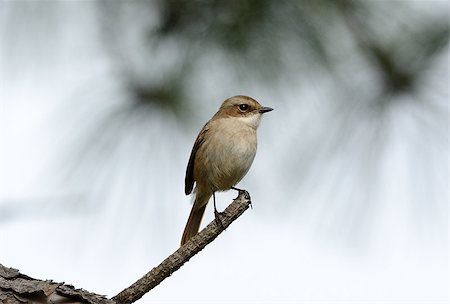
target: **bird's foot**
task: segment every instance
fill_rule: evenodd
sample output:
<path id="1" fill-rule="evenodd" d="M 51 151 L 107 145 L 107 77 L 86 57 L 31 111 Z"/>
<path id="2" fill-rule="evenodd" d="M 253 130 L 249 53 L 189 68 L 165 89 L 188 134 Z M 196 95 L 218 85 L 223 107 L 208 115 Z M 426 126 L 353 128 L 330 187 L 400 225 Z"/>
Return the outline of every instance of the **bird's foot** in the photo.
<path id="1" fill-rule="evenodd" d="M 225 228 L 223 224 L 221 218 L 220 220 L 220 216 L 222 216 L 223 212 L 220 212 L 216 210 L 218 209 L 214 209 L 214 214 L 216 222 L 223 228 Z"/>
<path id="2" fill-rule="evenodd" d="M 231 187 L 231 189 L 238 191 L 238 196 L 234 199 L 236 199 L 242 194 L 244 194 L 245 199 L 246 199 L 250 200 L 250 196 L 249 192 L 243 189 L 240 189 L 235 187 Z M 250 201 L 250 205 L 252 208 L 252 206 Z"/>

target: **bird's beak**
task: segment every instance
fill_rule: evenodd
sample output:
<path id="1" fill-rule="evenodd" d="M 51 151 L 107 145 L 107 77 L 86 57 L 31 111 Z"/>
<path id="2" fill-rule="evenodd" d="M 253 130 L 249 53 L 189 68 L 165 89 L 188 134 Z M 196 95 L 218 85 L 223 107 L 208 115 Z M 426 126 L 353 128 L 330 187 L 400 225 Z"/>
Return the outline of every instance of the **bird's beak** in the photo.
<path id="1" fill-rule="evenodd" d="M 269 112 L 273 110 L 273 108 L 267 107 L 263 107 L 259 109 L 259 113 L 264 113 Z"/>

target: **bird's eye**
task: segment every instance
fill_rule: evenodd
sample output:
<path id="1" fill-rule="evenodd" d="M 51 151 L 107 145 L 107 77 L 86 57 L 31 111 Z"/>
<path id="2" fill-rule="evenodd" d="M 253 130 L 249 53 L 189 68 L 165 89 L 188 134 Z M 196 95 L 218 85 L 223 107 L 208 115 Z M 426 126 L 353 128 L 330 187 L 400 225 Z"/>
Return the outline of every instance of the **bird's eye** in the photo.
<path id="1" fill-rule="evenodd" d="M 239 107 L 240 110 L 243 111 L 247 111 L 249 109 L 249 105 L 247 104 L 240 104 Z"/>

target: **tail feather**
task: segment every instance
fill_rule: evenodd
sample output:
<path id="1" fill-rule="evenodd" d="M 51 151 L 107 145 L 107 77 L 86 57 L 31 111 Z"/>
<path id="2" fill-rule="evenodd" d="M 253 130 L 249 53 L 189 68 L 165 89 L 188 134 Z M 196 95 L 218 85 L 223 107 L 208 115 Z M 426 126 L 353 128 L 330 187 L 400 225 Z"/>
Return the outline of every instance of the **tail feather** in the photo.
<path id="1" fill-rule="evenodd" d="M 203 217 L 210 195 L 207 197 L 196 197 L 195 201 L 192 208 L 185 228 L 182 237 L 181 241 L 181 245 L 185 244 L 189 239 L 198 233 L 200 227 L 201 221 Z"/>

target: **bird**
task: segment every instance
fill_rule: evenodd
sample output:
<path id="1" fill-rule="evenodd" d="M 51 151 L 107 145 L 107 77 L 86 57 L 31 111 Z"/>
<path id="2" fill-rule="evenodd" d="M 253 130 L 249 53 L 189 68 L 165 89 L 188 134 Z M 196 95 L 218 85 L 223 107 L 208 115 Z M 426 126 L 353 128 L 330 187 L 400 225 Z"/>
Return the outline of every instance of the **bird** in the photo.
<path id="1" fill-rule="evenodd" d="M 257 137 L 256 132 L 263 114 L 272 111 L 273 108 L 261 106 L 258 101 L 250 97 L 242 95 L 238 95 L 226 99 L 221 105 L 219 109 L 200 131 L 193 146 L 187 166 L 185 178 L 185 195 L 194 194 L 194 202 L 181 239 L 181 245 L 185 244 L 190 238 L 197 234 L 207 205 L 212 195 L 214 202 L 214 212 L 217 220 L 218 216 L 215 201 L 215 192 L 219 191 L 236 190 L 242 190 L 235 187 L 249 171 L 255 157 L 257 148 Z"/>

